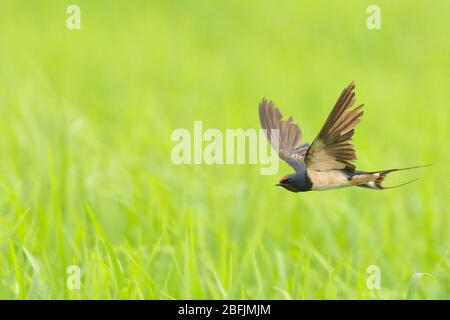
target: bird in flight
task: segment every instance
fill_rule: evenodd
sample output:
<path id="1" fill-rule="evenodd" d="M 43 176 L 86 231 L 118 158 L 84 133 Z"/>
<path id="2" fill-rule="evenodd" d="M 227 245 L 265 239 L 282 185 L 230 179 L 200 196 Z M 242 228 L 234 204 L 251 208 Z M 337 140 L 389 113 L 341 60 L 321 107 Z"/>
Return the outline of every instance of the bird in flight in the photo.
<path id="1" fill-rule="evenodd" d="M 403 184 L 391 187 L 383 187 L 383 181 L 390 172 L 418 168 L 423 166 L 375 171 L 357 171 L 353 162 L 356 158 L 355 148 L 351 142 L 354 133 L 354 129 L 360 121 L 363 114 L 363 104 L 355 108 L 351 108 L 355 104 L 354 82 L 344 89 L 316 138 L 310 143 L 301 144 L 302 132 L 291 116 L 286 120 L 282 120 L 282 115 L 272 101 L 268 101 L 264 98 L 259 106 L 259 113 L 260 121 L 268 140 L 278 153 L 280 158 L 287 162 L 296 172 L 282 177 L 277 185 L 294 192 L 319 191 L 353 186 L 357 186 L 372 189 L 379 190 L 401 186 L 412 182 L 416 179 Z"/>

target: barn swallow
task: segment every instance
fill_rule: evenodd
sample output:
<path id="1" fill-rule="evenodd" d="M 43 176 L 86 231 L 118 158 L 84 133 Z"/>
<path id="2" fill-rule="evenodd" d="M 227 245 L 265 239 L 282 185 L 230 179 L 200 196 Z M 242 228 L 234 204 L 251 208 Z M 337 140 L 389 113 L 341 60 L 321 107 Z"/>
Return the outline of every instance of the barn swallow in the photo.
<path id="1" fill-rule="evenodd" d="M 412 180 L 400 185 L 389 187 L 382 186 L 384 179 L 391 172 L 418 168 L 422 166 L 374 171 L 364 171 L 356 170 L 354 163 L 356 156 L 355 150 L 351 141 L 354 133 L 354 129 L 360 121 L 363 114 L 363 104 L 351 109 L 355 102 L 355 85 L 352 81 L 349 86 L 344 89 L 320 131 L 311 144 L 307 143 L 301 144 L 302 132 L 291 116 L 286 120 L 282 120 L 282 115 L 272 101 L 268 101 L 264 98 L 259 106 L 259 115 L 261 124 L 269 141 L 278 153 L 280 158 L 287 162 L 296 172 L 282 177 L 277 185 L 293 192 L 319 191 L 354 186 L 378 190 L 402 186 L 418 179 Z"/>

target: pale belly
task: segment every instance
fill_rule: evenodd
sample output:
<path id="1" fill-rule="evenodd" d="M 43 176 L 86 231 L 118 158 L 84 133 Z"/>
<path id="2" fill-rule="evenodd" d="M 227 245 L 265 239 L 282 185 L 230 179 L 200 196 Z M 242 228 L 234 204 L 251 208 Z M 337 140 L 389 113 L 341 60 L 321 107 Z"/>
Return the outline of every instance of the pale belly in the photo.
<path id="1" fill-rule="evenodd" d="M 319 171 L 311 170 L 307 170 L 308 175 L 313 185 L 311 190 L 315 190 L 317 191 L 333 189 L 359 185 L 363 185 L 367 183 L 373 183 L 374 180 L 379 177 L 378 173 L 373 174 L 371 173 L 365 173 L 354 175 L 349 179 L 343 172 L 339 170 Z"/>
<path id="2" fill-rule="evenodd" d="M 354 181 L 348 179 L 346 175 L 342 172 L 338 170 L 320 171 L 308 170 L 308 175 L 313 183 L 312 189 L 317 191 L 333 189 L 341 188 L 350 186 L 354 185 Z"/>

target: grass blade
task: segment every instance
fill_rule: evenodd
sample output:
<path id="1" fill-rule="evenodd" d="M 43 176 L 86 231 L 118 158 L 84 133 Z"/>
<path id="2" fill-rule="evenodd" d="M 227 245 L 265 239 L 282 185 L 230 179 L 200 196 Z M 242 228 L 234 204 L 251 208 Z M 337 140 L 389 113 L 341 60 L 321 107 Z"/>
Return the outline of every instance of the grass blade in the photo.
<path id="1" fill-rule="evenodd" d="M 408 300 L 415 299 L 412 297 L 414 297 L 417 290 L 418 286 L 419 283 L 422 278 L 428 277 L 434 280 L 434 278 L 432 274 L 428 273 L 415 273 L 412 277 L 409 283 L 408 290 L 407 289 L 406 299 Z"/>

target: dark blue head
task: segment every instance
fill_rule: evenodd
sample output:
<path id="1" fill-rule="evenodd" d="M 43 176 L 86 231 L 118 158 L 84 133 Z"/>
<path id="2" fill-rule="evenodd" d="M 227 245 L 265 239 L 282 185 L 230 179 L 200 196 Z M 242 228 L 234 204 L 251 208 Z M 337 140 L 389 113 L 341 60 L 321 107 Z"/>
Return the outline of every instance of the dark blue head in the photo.
<path id="1" fill-rule="evenodd" d="M 307 174 L 306 170 L 302 171 L 299 171 L 289 175 L 282 177 L 279 182 L 276 186 L 280 186 L 292 192 L 301 192 L 310 191 L 312 187 L 312 183 L 310 179 Z"/>

